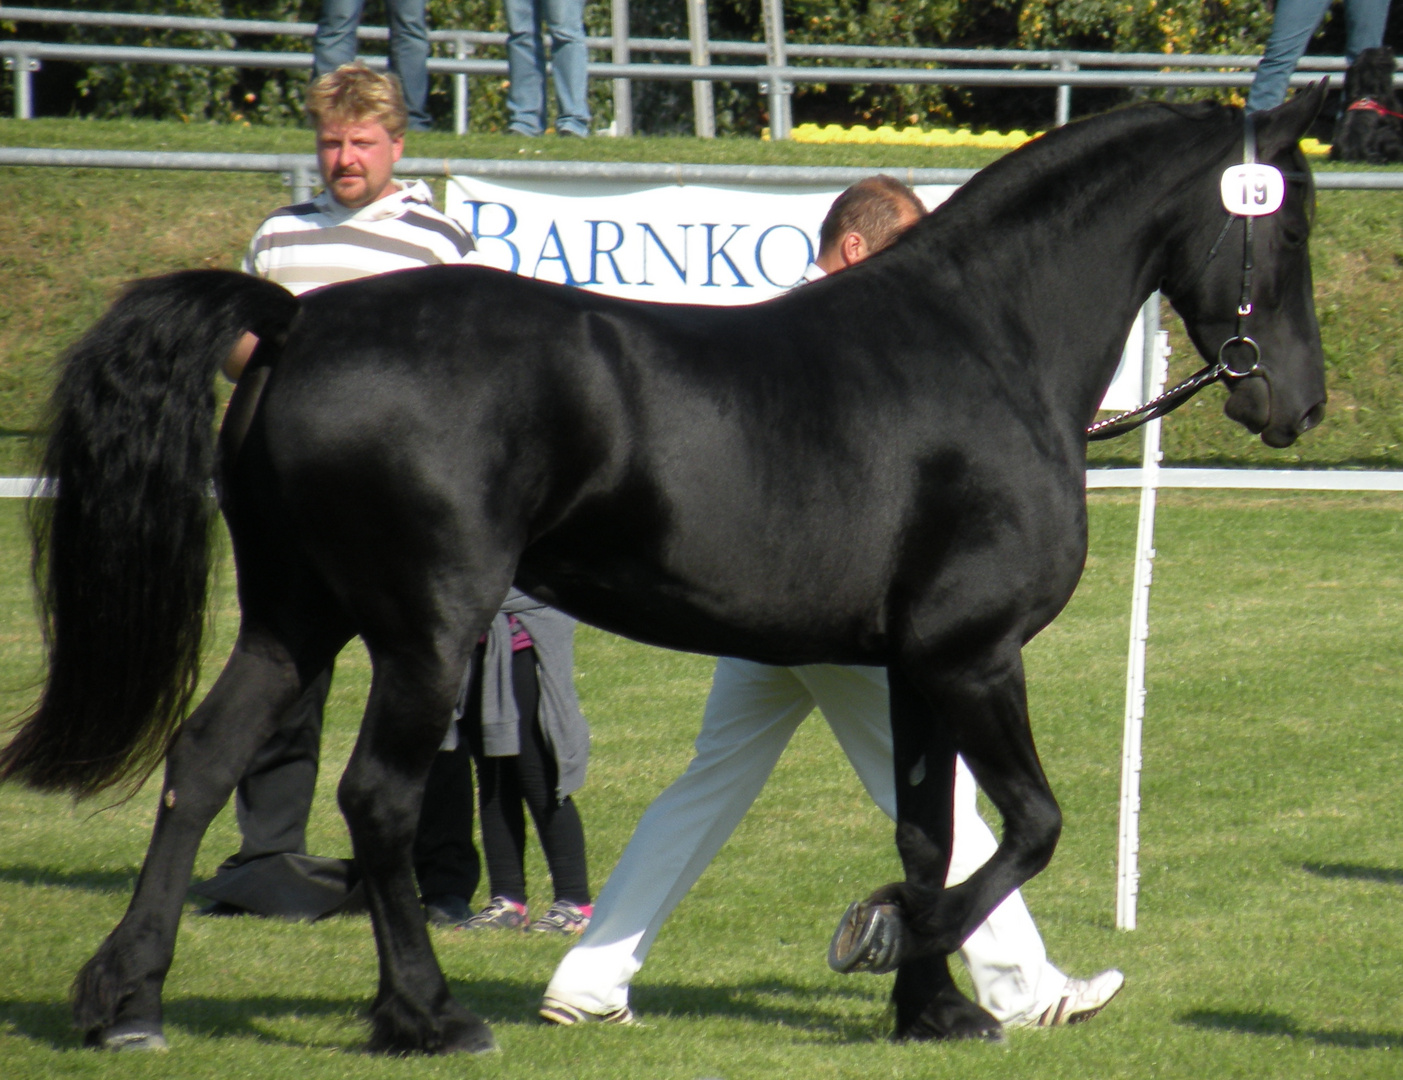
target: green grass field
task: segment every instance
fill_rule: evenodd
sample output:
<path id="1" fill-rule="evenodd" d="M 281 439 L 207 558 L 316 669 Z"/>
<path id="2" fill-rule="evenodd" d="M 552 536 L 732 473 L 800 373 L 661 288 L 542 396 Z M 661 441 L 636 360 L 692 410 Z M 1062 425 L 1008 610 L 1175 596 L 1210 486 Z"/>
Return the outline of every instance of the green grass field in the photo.
<path id="1" fill-rule="evenodd" d="M 0 788 L 0 1076 L 347 1078 L 393 1076 L 672 1080 L 808 1077 L 1395 1077 L 1403 1049 L 1403 813 L 1398 796 L 1398 643 L 1403 626 L 1403 496 L 1162 493 L 1149 665 L 1139 930 L 1113 929 L 1117 786 L 1135 499 L 1120 493 L 1093 494 L 1091 555 L 1084 583 L 1066 612 L 1027 650 L 1031 705 L 1040 748 L 1067 818 L 1053 865 L 1024 890 L 1056 963 L 1083 975 L 1113 964 L 1127 972 L 1128 988 L 1104 1015 L 1082 1028 L 1013 1033 L 1003 1046 L 896 1046 L 886 1043 L 888 978 L 834 976 L 823 961 L 828 937 L 844 905 L 897 873 L 889 826 L 865 800 L 822 723 L 806 723 L 750 817 L 667 926 L 633 991 L 641 1029 L 552 1030 L 534 1022 L 534 1005 L 564 945 L 509 935 L 435 932 L 435 944 L 456 993 L 493 1021 L 503 1051 L 484 1060 L 377 1060 L 359 1052 L 376 963 L 367 919 L 346 917 L 311 926 L 249 920 L 185 921 L 166 993 L 169 1056 L 113 1057 L 80 1050 L 65 1007 L 67 982 L 122 914 L 147 841 L 156 785 L 114 809 Z M 580 796 L 597 888 L 645 805 L 685 764 L 708 682 L 710 662 L 580 630 L 577 681 L 596 736 L 589 781 Z M 0 711 L 13 716 L 32 696 L 39 649 L 28 597 L 20 505 L 0 503 Z M 363 652 L 352 648 L 338 666 L 312 843 L 320 854 L 348 852 L 333 792 L 362 708 L 369 673 Z M 226 566 L 207 678 L 216 671 L 235 624 Z M 206 839 L 197 870 L 208 874 L 236 842 L 227 811 Z M 544 865 L 534 852 L 529 870 L 536 896 L 545 894 Z"/>

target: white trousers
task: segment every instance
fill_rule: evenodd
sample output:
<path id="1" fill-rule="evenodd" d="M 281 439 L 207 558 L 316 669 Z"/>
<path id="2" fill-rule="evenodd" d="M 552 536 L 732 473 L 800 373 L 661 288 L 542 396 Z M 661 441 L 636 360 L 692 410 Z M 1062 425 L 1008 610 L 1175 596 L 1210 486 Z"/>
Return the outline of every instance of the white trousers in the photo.
<path id="1" fill-rule="evenodd" d="M 591 1012 L 607 1012 L 627 1004 L 629 982 L 642 965 L 662 925 L 727 840 L 758 795 L 799 724 L 816 706 L 822 713 L 874 802 L 892 819 L 896 816 L 887 678 L 884 668 L 828 665 L 783 668 L 723 657 L 718 662 L 693 759 L 684 774 L 650 804 L 596 902 L 592 920 L 578 944 L 560 961 L 546 995 Z M 1043 1009 L 1063 993 L 1067 977 L 1048 962 L 1041 937 L 1019 893 L 1014 892 L 978 927 L 961 949 L 980 1004 L 1001 1021 Z M 997 841 L 977 812 L 975 782 L 962 760 L 956 763 L 953 852 L 947 883 L 961 882 L 992 855 Z"/>

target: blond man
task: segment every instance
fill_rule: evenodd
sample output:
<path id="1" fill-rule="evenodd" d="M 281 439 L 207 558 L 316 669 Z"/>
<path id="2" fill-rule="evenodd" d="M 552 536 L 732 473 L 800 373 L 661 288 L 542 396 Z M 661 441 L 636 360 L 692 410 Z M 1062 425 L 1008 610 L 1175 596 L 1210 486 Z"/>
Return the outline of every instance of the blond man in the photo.
<path id="1" fill-rule="evenodd" d="M 394 178 L 394 166 L 402 154 L 409 115 L 398 79 L 351 62 L 313 81 L 306 98 L 307 113 L 315 128 L 318 163 L 324 189 L 311 201 L 281 208 L 259 225 L 245 255 L 244 271 L 278 282 L 296 295 L 320 286 L 396 270 L 471 261 L 475 243 L 461 225 L 433 208 L 431 191 L 423 181 L 403 182 Z M 242 846 L 197 893 L 215 901 L 206 914 L 255 914 L 315 919 L 345 903 L 352 876 L 342 861 L 307 856 L 305 834 L 316 782 L 324 705 L 332 677 L 329 668 L 308 688 L 246 770 L 235 794 Z M 440 754 L 432 771 L 416 847 L 416 870 L 430 920 L 450 925 L 471 916 L 469 901 L 479 876 L 478 856 L 472 842 L 471 757 L 466 747 Z M 225 374 L 237 381 L 253 353 L 258 339 L 249 333 L 225 362 Z"/>

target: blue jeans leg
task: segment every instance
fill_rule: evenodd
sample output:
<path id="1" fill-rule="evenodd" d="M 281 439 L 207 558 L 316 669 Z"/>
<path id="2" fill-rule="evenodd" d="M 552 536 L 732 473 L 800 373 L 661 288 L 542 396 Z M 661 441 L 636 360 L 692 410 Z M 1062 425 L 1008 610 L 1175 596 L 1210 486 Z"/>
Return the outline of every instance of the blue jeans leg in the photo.
<path id="1" fill-rule="evenodd" d="M 1277 0 L 1273 28 L 1251 86 L 1246 107 L 1249 112 L 1273 108 L 1284 101 L 1290 78 L 1330 4 L 1331 0 Z"/>
<path id="2" fill-rule="evenodd" d="M 536 0 L 505 0 L 507 28 L 507 56 L 509 68 L 509 86 L 507 103 L 509 131 L 534 137 L 544 132 L 546 117 L 545 70 L 545 51 L 540 29 L 540 14 Z"/>
<path id="3" fill-rule="evenodd" d="M 1364 49 L 1382 46 L 1389 10 L 1389 0 L 1346 0 L 1346 40 L 1345 57 L 1351 65 Z"/>
<path id="4" fill-rule="evenodd" d="M 322 6 L 313 45 L 314 57 L 313 78 L 319 77 L 355 59 L 357 48 L 356 34 L 362 13 L 363 0 L 322 0 Z"/>
<path id="5" fill-rule="evenodd" d="M 1257 111 L 1275 107 L 1285 99 L 1290 78 L 1330 5 L 1331 0 L 1278 0 L 1272 31 L 1256 74 L 1247 101 L 1247 111 Z M 1383 42 L 1390 0 L 1345 0 L 1346 36 L 1345 58 L 1351 64 L 1363 49 L 1380 46 Z"/>
<path id="6" fill-rule="evenodd" d="M 591 116 L 588 105 L 587 80 L 588 55 L 583 18 L 584 0 L 544 0 L 546 20 L 551 39 L 551 58 L 558 103 L 557 132 L 588 136 Z"/>
<path id="7" fill-rule="evenodd" d="M 429 86 L 427 63 L 430 49 L 426 12 L 426 0 L 389 0 L 388 11 L 390 68 L 400 78 L 409 114 L 409 129 L 422 131 L 431 129 L 431 122 L 427 107 Z"/>

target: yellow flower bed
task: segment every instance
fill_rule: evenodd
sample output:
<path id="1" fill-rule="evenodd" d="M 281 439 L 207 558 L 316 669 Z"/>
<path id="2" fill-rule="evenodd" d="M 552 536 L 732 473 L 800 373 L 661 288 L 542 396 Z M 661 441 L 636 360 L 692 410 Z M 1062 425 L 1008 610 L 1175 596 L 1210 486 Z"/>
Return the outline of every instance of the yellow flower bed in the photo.
<path id="1" fill-rule="evenodd" d="M 794 141 L 807 143 L 908 145 L 942 147 L 978 147 L 1009 150 L 1022 145 L 1039 135 L 1016 130 L 1006 133 L 992 131 L 975 133 L 966 128 L 951 130 L 938 129 L 928 130 L 912 126 L 900 130 L 888 125 L 874 129 L 858 126 L 846 128 L 836 124 L 825 125 L 803 124 L 793 128 L 791 136 Z M 1328 153 L 1329 145 L 1310 138 L 1301 140 L 1302 150 L 1309 155 L 1323 155 Z"/>
<path id="2" fill-rule="evenodd" d="M 803 124 L 793 128 L 791 136 L 795 141 L 810 143 L 855 143 L 949 147 L 958 146 L 1012 149 L 1020 146 L 1035 136 L 1022 131 L 974 133 L 968 129 L 948 130 L 939 129 L 927 130 L 912 126 L 899 130 L 889 125 L 873 129 L 857 126 L 848 129 L 836 124 L 821 126 L 814 124 Z"/>

